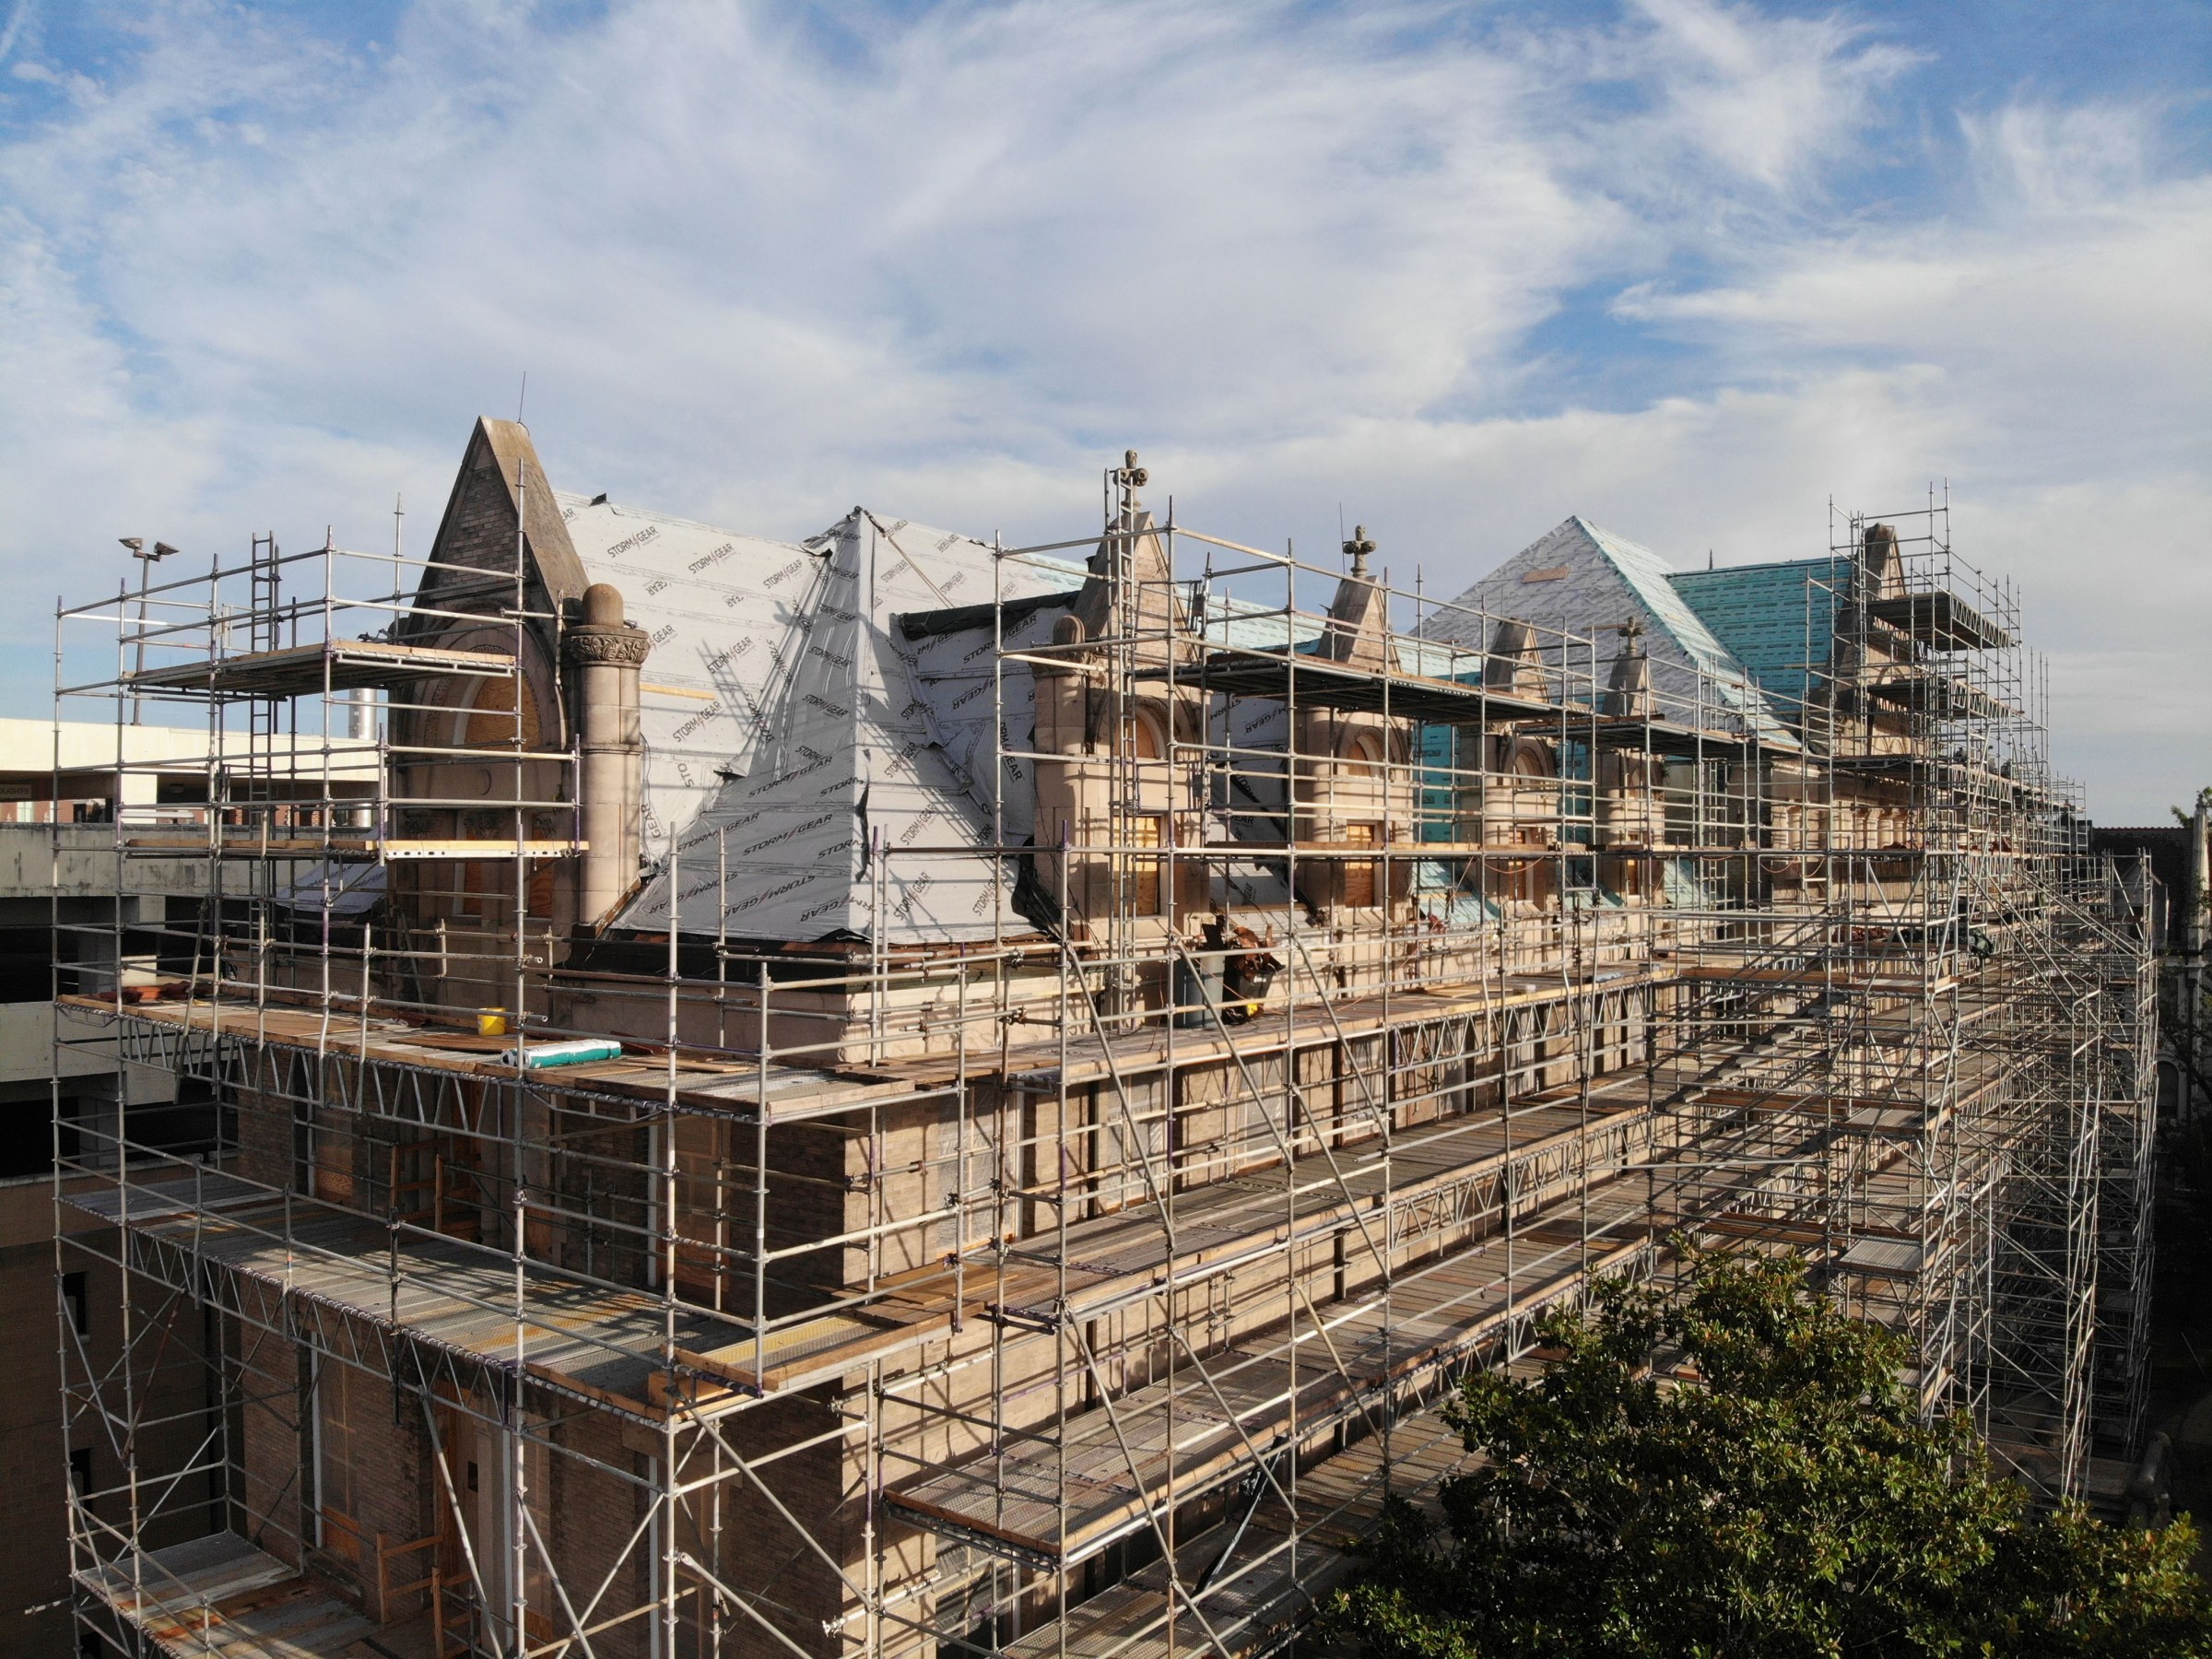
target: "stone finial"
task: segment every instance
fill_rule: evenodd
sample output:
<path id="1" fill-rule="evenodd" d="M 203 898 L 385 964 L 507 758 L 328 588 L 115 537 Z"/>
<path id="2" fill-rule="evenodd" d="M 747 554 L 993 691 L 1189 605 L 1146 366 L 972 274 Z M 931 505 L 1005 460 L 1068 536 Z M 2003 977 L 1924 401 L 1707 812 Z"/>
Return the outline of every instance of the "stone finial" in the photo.
<path id="1" fill-rule="evenodd" d="M 620 591 L 610 583 L 592 583 L 582 595 L 581 619 L 565 630 L 562 641 L 564 659 L 574 664 L 612 664 L 632 667 L 642 664 L 650 651 L 651 640 L 644 630 L 632 626 L 624 619 L 624 602 Z"/>
<path id="2" fill-rule="evenodd" d="M 1364 525 L 1355 525 L 1352 538 L 1343 544 L 1343 551 L 1352 560 L 1351 572 L 1355 577 L 1367 575 L 1367 556 L 1376 550 L 1376 543 L 1370 538 Z"/>
<path id="3" fill-rule="evenodd" d="M 619 590 L 610 583 L 597 582 L 587 587 L 582 599 L 582 619 L 586 624 L 599 626 L 616 626 L 624 623 L 624 602 Z"/>

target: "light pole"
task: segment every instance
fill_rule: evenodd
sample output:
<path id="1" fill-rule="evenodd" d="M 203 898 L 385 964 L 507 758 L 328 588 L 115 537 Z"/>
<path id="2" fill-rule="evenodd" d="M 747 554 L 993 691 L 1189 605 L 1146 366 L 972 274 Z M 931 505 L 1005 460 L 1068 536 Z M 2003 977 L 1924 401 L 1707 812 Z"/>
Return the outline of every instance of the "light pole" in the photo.
<path id="1" fill-rule="evenodd" d="M 127 536 L 118 539 L 140 563 L 141 578 L 139 614 L 140 626 L 136 642 L 134 680 L 142 676 L 145 668 L 145 635 L 148 616 L 148 591 L 151 566 L 156 562 L 178 551 L 174 546 L 157 540 L 150 551 L 146 547 L 144 537 Z M 141 724 L 142 693 L 134 689 L 132 724 Z"/>

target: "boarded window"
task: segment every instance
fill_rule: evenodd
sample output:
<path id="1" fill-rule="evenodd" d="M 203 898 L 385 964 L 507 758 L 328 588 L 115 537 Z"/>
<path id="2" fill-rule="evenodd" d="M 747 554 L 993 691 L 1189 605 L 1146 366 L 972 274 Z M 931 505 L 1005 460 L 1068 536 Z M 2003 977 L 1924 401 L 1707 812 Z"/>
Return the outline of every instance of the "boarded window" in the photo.
<path id="1" fill-rule="evenodd" d="M 517 677 L 485 678 L 477 688 L 463 727 L 462 746 L 473 748 L 503 748 L 514 747 L 518 736 L 524 748 L 536 748 L 539 741 L 539 718 L 535 696 L 529 693 L 527 682 Z M 515 717 L 517 687 L 524 690 L 519 735 Z"/>
<path id="2" fill-rule="evenodd" d="M 1345 861 L 1342 902 L 1348 907 L 1372 907 L 1378 903 L 1379 869 L 1378 861 L 1352 858 Z M 1346 841 L 1355 846 L 1373 846 L 1378 844 L 1377 826 L 1368 823 L 1356 823 L 1346 826 Z"/>
<path id="3" fill-rule="evenodd" d="M 535 918 L 548 918 L 552 917 L 557 867 L 552 860 L 540 860 L 532 862 L 526 891 L 527 914 Z"/>
<path id="4" fill-rule="evenodd" d="M 322 1547 L 328 1552 L 350 1562 L 362 1560 L 362 1533 L 359 1520 L 361 1478 L 368 1452 L 363 1430 L 374 1420 L 379 1403 L 369 1374 L 340 1361 L 324 1358 L 316 1366 L 314 1406 L 318 1520 Z M 384 1412 L 389 1413 L 389 1395 L 382 1398 Z"/>
<path id="5" fill-rule="evenodd" d="M 744 1196 L 750 1201 L 751 1174 L 731 1171 L 728 1162 L 729 1125 L 711 1119 L 685 1116 L 676 1121 L 676 1277 L 677 1295 L 701 1306 L 724 1307 L 731 1277 L 727 1249 L 732 1243 L 736 1182 L 742 1179 Z"/>
<path id="6" fill-rule="evenodd" d="M 1138 917 L 1161 915 L 1164 858 L 1146 851 L 1165 846 L 1165 815 L 1137 813 L 1127 819 L 1127 845 L 1133 850 L 1126 855 L 1127 874 L 1124 891 L 1130 913 Z"/>
<path id="7" fill-rule="evenodd" d="M 311 1125 L 312 1150 L 312 1188 L 315 1198 L 336 1204 L 351 1204 L 355 1190 L 351 1136 L 329 1123 L 319 1121 Z"/>

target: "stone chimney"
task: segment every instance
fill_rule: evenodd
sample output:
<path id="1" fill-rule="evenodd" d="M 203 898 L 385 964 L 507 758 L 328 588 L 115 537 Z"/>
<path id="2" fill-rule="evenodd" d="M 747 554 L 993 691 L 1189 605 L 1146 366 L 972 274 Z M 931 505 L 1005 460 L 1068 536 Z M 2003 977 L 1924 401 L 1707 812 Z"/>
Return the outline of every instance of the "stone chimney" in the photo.
<path id="1" fill-rule="evenodd" d="M 581 620 L 568 627 L 561 644 L 565 676 L 581 737 L 581 763 L 578 783 L 582 839 L 588 843 L 577 874 L 577 919 L 579 926 L 599 927 L 637 880 L 642 798 L 642 749 L 640 723 L 640 671 L 651 647 L 647 633 L 623 620 L 623 596 L 612 584 L 594 583 L 582 594 Z"/>

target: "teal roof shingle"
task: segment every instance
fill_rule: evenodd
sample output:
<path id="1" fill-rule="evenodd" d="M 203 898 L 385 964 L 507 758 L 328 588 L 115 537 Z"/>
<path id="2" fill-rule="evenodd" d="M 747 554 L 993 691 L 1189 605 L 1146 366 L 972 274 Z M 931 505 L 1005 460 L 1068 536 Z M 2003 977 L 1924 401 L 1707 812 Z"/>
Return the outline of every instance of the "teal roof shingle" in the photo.
<path id="1" fill-rule="evenodd" d="M 1669 574 L 1669 582 L 1709 630 L 1755 679 L 1785 721 L 1800 724 L 1805 703 L 1818 694 L 1832 653 L 1837 613 L 1850 572 L 1843 559 L 1825 557 Z"/>

